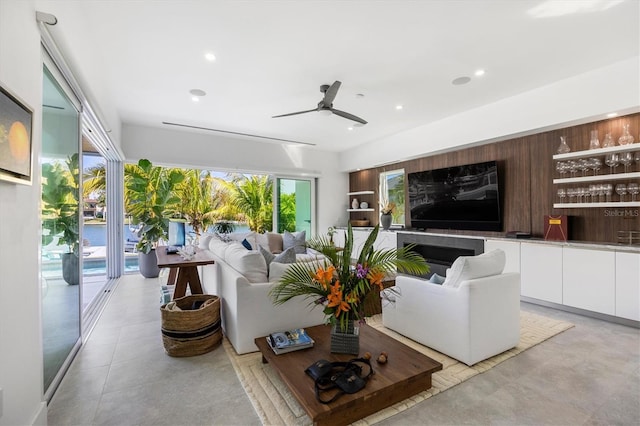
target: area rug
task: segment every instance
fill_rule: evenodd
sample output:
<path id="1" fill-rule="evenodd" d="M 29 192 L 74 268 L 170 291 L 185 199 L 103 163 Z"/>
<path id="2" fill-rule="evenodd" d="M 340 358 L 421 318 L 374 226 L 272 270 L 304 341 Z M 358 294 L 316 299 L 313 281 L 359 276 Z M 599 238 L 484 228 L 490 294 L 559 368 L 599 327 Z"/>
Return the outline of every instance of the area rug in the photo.
<path id="1" fill-rule="evenodd" d="M 439 362 L 443 364 L 443 370 L 432 375 L 432 388 L 371 415 L 354 423 L 356 425 L 369 425 L 381 421 L 409 408 L 418 403 L 488 370 L 500 363 L 572 327 L 573 324 L 522 311 L 520 315 L 521 331 L 520 342 L 515 348 L 476 364 L 471 367 L 449 357 L 417 343 L 383 326 L 381 314 L 367 318 L 367 324 Z M 238 355 L 225 337 L 223 345 L 242 385 L 261 421 L 266 425 L 312 425 L 311 420 L 306 414 L 269 364 L 262 364 L 260 352 Z"/>

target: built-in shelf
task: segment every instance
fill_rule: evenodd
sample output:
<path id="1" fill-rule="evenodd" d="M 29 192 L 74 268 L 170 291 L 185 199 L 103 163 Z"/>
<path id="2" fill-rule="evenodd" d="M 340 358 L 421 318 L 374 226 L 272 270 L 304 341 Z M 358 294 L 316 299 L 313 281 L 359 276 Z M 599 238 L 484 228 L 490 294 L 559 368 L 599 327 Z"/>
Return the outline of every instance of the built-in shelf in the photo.
<path id="1" fill-rule="evenodd" d="M 597 182 L 615 180 L 622 180 L 635 179 L 640 178 L 640 172 L 631 172 L 627 173 L 609 174 L 604 175 L 588 176 L 579 176 L 567 178 L 557 178 L 553 180 L 553 184 L 565 184 L 569 183 L 590 182 Z"/>
<path id="2" fill-rule="evenodd" d="M 366 191 L 359 191 L 353 192 L 349 192 L 346 194 L 350 196 L 353 195 L 373 195 L 374 193 L 374 191 L 370 191 L 368 190 Z"/>
<path id="3" fill-rule="evenodd" d="M 578 151 L 561 154 L 557 154 L 553 155 L 553 160 L 566 160 L 580 158 L 586 158 L 600 156 L 613 153 L 619 153 L 623 152 L 636 151 L 640 150 L 640 144 L 632 144 L 612 147 L 589 150 Z"/>
<path id="4" fill-rule="evenodd" d="M 555 208 L 619 208 L 636 207 L 640 207 L 640 201 L 630 202 L 621 202 L 604 202 L 582 203 L 554 203 L 553 206 Z"/>
<path id="5" fill-rule="evenodd" d="M 358 209 L 347 209 L 348 212 L 362 212 L 371 211 L 375 211 L 375 209 L 371 208 L 363 208 L 365 209 L 360 208 Z"/>

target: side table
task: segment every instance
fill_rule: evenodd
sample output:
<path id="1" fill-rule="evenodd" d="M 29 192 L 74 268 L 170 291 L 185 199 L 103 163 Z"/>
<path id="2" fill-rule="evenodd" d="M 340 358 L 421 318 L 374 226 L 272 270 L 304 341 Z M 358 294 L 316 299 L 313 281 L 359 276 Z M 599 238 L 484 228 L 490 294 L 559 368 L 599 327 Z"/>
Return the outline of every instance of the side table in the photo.
<path id="1" fill-rule="evenodd" d="M 173 297 L 175 299 L 185 296 L 187 287 L 191 289 L 191 294 L 203 294 L 203 291 L 197 268 L 197 266 L 216 263 L 209 251 L 197 248 L 195 256 L 190 260 L 185 260 L 178 254 L 166 254 L 167 246 L 161 246 L 156 249 L 156 253 L 158 260 L 158 267 L 163 268 L 171 268 L 168 284 L 173 284 L 174 276 L 173 270 L 177 269 L 177 280 Z"/>

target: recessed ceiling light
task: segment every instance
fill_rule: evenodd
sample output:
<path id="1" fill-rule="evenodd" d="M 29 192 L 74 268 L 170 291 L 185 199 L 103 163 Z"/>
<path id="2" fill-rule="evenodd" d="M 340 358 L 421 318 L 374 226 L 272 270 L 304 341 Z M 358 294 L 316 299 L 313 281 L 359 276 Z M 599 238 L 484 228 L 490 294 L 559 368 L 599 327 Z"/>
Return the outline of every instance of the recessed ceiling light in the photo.
<path id="1" fill-rule="evenodd" d="M 478 76 L 483 76 L 485 74 L 485 70 L 481 69 L 479 69 L 475 71 L 475 75 Z"/>
<path id="2" fill-rule="evenodd" d="M 615 112 L 613 112 L 608 114 L 607 115 L 608 118 L 616 117 L 619 114 Z"/>
<path id="3" fill-rule="evenodd" d="M 355 128 L 352 127 L 348 127 L 347 130 L 351 131 Z"/>
<path id="4" fill-rule="evenodd" d="M 210 62 L 214 62 L 216 58 L 214 54 L 210 52 L 208 52 L 204 55 L 206 60 Z"/>
<path id="5" fill-rule="evenodd" d="M 464 77 L 459 77 L 453 80 L 452 83 L 454 85 L 463 85 L 469 83 L 471 80 L 471 78 L 466 76 L 462 76 Z"/>
<path id="6" fill-rule="evenodd" d="M 192 98 L 191 98 L 193 102 L 199 102 L 200 100 L 201 99 L 197 96 L 192 96 Z"/>
<path id="7" fill-rule="evenodd" d="M 395 109 L 397 110 L 401 110 L 403 109 L 403 105 L 396 105 Z"/>

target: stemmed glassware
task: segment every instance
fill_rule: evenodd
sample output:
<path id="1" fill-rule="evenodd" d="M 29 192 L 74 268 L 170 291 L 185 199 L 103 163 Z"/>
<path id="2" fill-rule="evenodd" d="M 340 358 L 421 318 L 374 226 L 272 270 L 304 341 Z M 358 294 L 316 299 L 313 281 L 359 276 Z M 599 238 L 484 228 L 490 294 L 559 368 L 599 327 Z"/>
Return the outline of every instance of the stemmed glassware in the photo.
<path id="1" fill-rule="evenodd" d="M 566 174 L 568 170 L 567 164 L 566 162 L 558 161 L 556 164 L 556 169 L 559 173 L 561 177 L 564 177 L 564 174 Z"/>
<path id="2" fill-rule="evenodd" d="M 583 177 L 587 175 L 586 174 L 587 170 L 589 170 L 590 166 L 589 160 L 582 158 L 584 159 L 579 159 L 577 163 L 577 167 L 581 172 L 582 170 L 582 175 Z"/>
<path id="3" fill-rule="evenodd" d="M 592 184 L 590 186 L 589 184 L 588 190 L 591 197 L 591 202 L 594 202 L 599 201 L 594 197 L 598 196 L 599 191 L 598 190 L 598 185 Z"/>
<path id="4" fill-rule="evenodd" d="M 632 152 L 624 152 L 619 155 L 619 162 L 624 165 L 625 173 L 628 172 L 630 166 L 633 162 L 634 160 L 634 156 Z"/>
<path id="5" fill-rule="evenodd" d="M 627 186 L 627 190 L 632 197 L 632 202 L 635 202 L 636 198 L 636 197 L 640 192 L 640 185 L 637 183 L 629 183 Z"/>
<path id="6" fill-rule="evenodd" d="M 624 197 L 627 193 L 627 186 L 624 184 L 617 184 L 615 188 L 616 193 L 620 196 L 620 200 L 618 201 L 622 202 L 624 201 Z"/>
<path id="7" fill-rule="evenodd" d="M 603 187 L 607 202 L 611 202 L 611 196 L 613 192 L 613 185 L 611 184 L 604 184 Z"/>
<path id="8" fill-rule="evenodd" d="M 562 203 L 564 202 L 564 198 L 566 197 L 566 190 L 563 188 L 559 188 L 557 191 L 558 199 L 559 197 L 559 202 Z"/>
<path id="9" fill-rule="evenodd" d="M 605 164 L 610 167 L 610 174 L 613 174 L 613 169 L 619 165 L 619 158 L 618 154 L 612 153 L 614 154 L 607 154 L 605 157 Z"/>
<path id="10" fill-rule="evenodd" d="M 594 157 L 589 159 L 589 164 L 590 168 L 593 170 L 593 175 L 596 176 L 602 165 L 602 162 L 600 158 Z"/>

